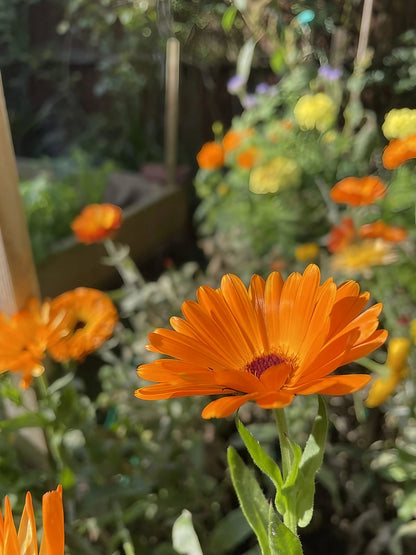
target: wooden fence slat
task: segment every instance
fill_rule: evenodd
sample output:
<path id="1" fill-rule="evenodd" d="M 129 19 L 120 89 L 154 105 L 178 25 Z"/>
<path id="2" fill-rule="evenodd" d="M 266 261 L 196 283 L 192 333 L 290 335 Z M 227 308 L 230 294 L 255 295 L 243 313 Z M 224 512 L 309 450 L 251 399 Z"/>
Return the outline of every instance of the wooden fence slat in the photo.
<path id="1" fill-rule="evenodd" d="M 4 254 L 0 259 L 1 286 L 0 291 L 0 311 L 11 313 L 23 307 L 29 298 L 39 296 L 39 287 L 31 249 L 30 241 L 23 206 L 18 187 L 18 176 L 16 163 L 0 72 L 0 242 L 0 255 Z M 10 291 L 10 282 L 13 286 Z"/>

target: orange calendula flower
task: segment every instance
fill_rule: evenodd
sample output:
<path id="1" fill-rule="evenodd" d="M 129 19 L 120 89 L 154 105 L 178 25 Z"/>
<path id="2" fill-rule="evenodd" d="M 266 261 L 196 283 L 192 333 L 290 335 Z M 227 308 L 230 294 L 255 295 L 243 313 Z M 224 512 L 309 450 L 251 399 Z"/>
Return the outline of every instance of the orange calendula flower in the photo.
<path id="1" fill-rule="evenodd" d="M 385 196 L 387 188 L 385 184 L 376 176 L 368 176 L 363 178 L 349 177 L 345 178 L 340 181 L 331 189 L 330 194 L 332 200 L 338 203 L 344 203 L 353 206 L 369 205 Z"/>
<path id="2" fill-rule="evenodd" d="M 339 226 L 333 226 L 329 233 L 328 238 L 327 248 L 331 253 L 335 253 L 340 251 L 349 245 L 350 245 L 355 235 L 355 230 L 353 220 L 349 217 L 344 217 Z"/>
<path id="3" fill-rule="evenodd" d="M 122 209 L 112 204 L 107 204 L 93 204 L 86 206 L 76 218 L 71 222 L 71 227 L 78 241 L 84 243 L 89 244 L 103 240 L 112 236 L 116 230 L 120 228 L 122 221 Z"/>
<path id="4" fill-rule="evenodd" d="M 380 405 L 386 400 L 400 382 L 408 375 L 409 371 L 407 360 L 409 353 L 411 344 L 409 339 L 401 337 L 397 338 L 393 338 L 389 341 L 387 359 L 385 365 L 388 372 L 386 376 L 377 377 L 372 384 L 368 397 L 365 402 L 366 406 L 372 408 Z"/>
<path id="5" fill-rule="evenodd" d="M 62 294 L 51 301 L 51 317 L 59 319 L 60 323 L 61 336 L 48 345 L 48 351 L 56 361 L 82 360 L 89 354 L 97 349 L 111 337 L 118 318 L 117 310 L 109 297 L 100 291 L 95 289 L 80 287 Z"/>
<path id="6" fill-rule="evenodd" d="M 266 281 L 257 275 L 253 276 L 248 291 L 236 275 L 223 276 L 220 289 L 215 290 L 205 286 L 198 289 L 197 302 L 187 301 L 182 305 L 183 318 L 174 317 L 170 320 L 173 330 L 159 328 L 149 335 L 149 350 L 173 357 L 140 366 L 137 372 L 141 378 L 158 383 L 139 388 L 135 394 L 142 399 L 154 400 L 197 395 L 221 395 L 202 411 L 203 418 L 225 417 L 231 414 L 247 401 L 254 401 L 262 408 L 274 408 L 288 406 L 297 394 L 305 395 L 315 393 L 341 395 L 356 391 L 369 382 L 370 376 L 362 374 L 334 375 L 336 369 L 371 352 L 383 344 L 387 336 L 387 330 L 378 330 L 378 317 L 382 307 L 380 303 L 364 311 L 370 296 L 367 292 L 360 293 L 358 284 L 350 280 L 337 287 L 330 277 L 320 286 L 320 269 L 315 265 L 309 265 L 303 275 L 294 272 L 284 281 L 278 272 L 271 273 Z"/>
<path id="7" fill-rule="evenodd" d="M 32 382 L 33 377 L 39 377 L 44 371 L 42 360 L 46 354 L 46 349 L 50 341 L 53 341 L 57 333 L 56 323 L 50 318 L 48 301 L 42 304 L 35 298 L 29 300 L 26 307 L 10 317 L 0 312 L 0 374 L 7 371 L 16 372 L 22 372 L 20 387 L 25 390 Z"/>
<path id="8" fill-rule="evenodd" d="M 200 150 L 197 155 L 197 162 L 200 168 L 207 170 L 212 170 L 217 169 L 223 166 L 224 162 L 225 154 L 223 147 L 217 143 L 213 141 L 204 144 Z"/>
<path id="9" fill-rule="evenodd" d="M 398 226 L 390 226 L 380 220 L 379 221 L 363 225 L 360 227 L 359 232 L 360 237 L 364 238 L 377 239 L 379 238 L 391 242 L 400 242 L 407 238 L 408 233 L 406 229 L 402 227 Z"/>
<path id="10" fill-rule="evenodd" d="M 225 152 L 227 153 L 236 149 L 240 146 L 243 140 L 249 137 L 254 135 L 254 130 L 250 128 L 238 131 L 234 130 L 229 130 L 224 136 L 222 142 L 222 146 Z"/>
<path id="11" fill-rule="evenodd" d="M 37 534 L 31 494 L 28 492 L 27 494 L 18 532 L 16 530 L 8 497 L 5 498 L 5 504 L 4 519 L 0 510 L 0 555 L 38 555 Z M 42 500 L 43 526 L 43 532 L 40 550 L 40 555 L 63 555 L 65 542 L 64 533 L 64 517 L 62 501 L 62 486 L 58 486 L 56 490 L 44 494 Z"/>
<path id="12" fill-rule="evenodd" d="M 237 155 L 237 162 L 240 167 L 244 169 L 250 169 L 254 166 L 257 161 L 259 157 L 259 150 L 256 146 L 251 146 L 246 149 Z"/>
<path id="13" fill-rule="evenodd" d="M 386 169 L 394 169 L 410 159 L 416 158 L 416 134 L 409 135 L 410 136 L 393 140 L 384 149 L 382 158 L 383 164 Z"/>

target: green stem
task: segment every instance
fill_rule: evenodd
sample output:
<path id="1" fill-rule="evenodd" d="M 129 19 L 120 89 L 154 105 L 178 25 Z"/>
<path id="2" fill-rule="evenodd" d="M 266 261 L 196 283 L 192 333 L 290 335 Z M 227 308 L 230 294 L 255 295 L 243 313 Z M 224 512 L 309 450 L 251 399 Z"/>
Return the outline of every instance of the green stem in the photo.
<path id="1" fill-rule="evenodd" d="M 275 417 L 278 429 L 280 448 L 282 460 L 282 465 L 283 481 L 285 481 L 289 473 L 292 462 L 292 451 L 288 439 L 289 437 L 287 423 L 285 413 L 283 408 L 281 409 L 274 409 Z"/>
<path id="2" fill-rule="evenodd" d="M 125 285 L 128 286 L 136 285 L 140 286 L 144 286 L 146 282 L 133 261 L 128 254 L 128 251 L 124 252 L 110 239 L 106 239 L 103 243 L 108 255 L 111 260 L 111 264 L 116 268 Z"/>
<path id="3" fill-rule="evenodd" d="M 118 529 L 120 537 L 123 543 L 123 549 L 126 555 L 135 555 L 135 551 L 132 540 L 129 530 L 125 527 L 123 519 L 123 513 L 119 502 L 115 502 L 115 510 L 117 517 L 118 525 Z"/>
<path id="4" fill-rule="evenodd" d="M 65 466 L 59 449 L 57 443 L 54 439 L 55 434 L 54 431 L 53 424 L 49 424 L 42 428 L 50 458 L 54 465 L 56 470 L 61 471 Z M 48 392 L 48 381 L 44 372 L 42 375 L 38 377 L 36 381 L 38 394 L 38 402 L 47 406 L 55 411 Z"/>
<path id="5" fill-rule="evenodd" d="M 278 429 L 279 441 L 282 460 L 282 467 L 283 483 L 287 479 L 293 462 L 293 452 L 290 444 L 286 416 L 283 408 L 274 410 L 275 417 Z M 288 497 L 288 509 L 283 516 L 284 524 L 297 536 L 297 519 L 294 504 L 296 500 L 293 501 Z"/>

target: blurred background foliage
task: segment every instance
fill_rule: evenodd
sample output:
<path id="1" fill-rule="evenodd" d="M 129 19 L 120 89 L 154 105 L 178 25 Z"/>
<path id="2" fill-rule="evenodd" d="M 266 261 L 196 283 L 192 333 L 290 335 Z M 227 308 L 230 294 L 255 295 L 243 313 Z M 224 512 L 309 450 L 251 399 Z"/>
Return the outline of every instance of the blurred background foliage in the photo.
<path id="1" fill-rule="evenodd" d="M 237 505 L 226 467 L 226 446 L 231 442 L 245 456 L 231 420 L 204 422 L 200 416 L 201 404 L 196 398 L 146 404 L 132 397 L 139 384 L 134 368 L 150 356 L 144 347 L 148 333 L 180 312 L 180 302 L 192 297 L 201 282 L 217 287 L 220 274 L 231 269 L 246 279 L 254 270 L 266 275 L 272 267 L 286 273 L 306 266 L 294 254 L 297 247 L 310 240 L 319 241 L 321 267 L 328 272 L 330 260 L 325 252 L 326 234 L 343 213 L 327 200 L 330 187 L 342 177 L 377 172 L 389 180 L 389 193 L 373 212 L 359 213 L 359 218 L 382 216 L 385 221 L 407 227 L 411 238 L 394 265 L 375 268 L 358 281 L 385 305 L 385 320 L 393 333 L 408 334 L 416 303 L 414 276 L 414 167 L 407 165 L 389 173 L 382 169 L 380 154 L 385 141 L 379 131 L 385 114 L 393 107 L 414 107 L 416 34 L 411 27 L 416 18 L 416 3 L 375 0 L 367 60 L 358 72 L 354 65 L 360 29 L 362 1 L 289 2 L 284 0 L 187 1 L 161 0 L 0 0 L 0 65 L 17 156 L 39 158 L 43 170 L 20 184 L 30 232 L 39 261 L 56 238 L 68 234 L 70 221 L 83 204 L 100 202 L 108 173 L 115 168 L 138 170 L 144 162 L 164 160 L 164 63 L 167 37 L 176 36 L 181 43 L 179 161 L 195 170 L 195 195 L 190 187 L 196 227 L 204 253 L 203 271 L 193 262 L 181 268 L 170 267 L 157 280 L 111 293 L 120 307 L 122 320 L 113 339 L 78 367 L 49 367 L 49 379 L 37 412 L 29 410 L 9 376 L 0 376 L 0 397 L 23 409 L 24 415 L 1 420 L 0 497 L 8 493 L 18 506 L 28 488 L 35 497 L 63 482 L 69 553 L 130 555 L 128 544 L 135 544 L 137 554 L 172 555 L 171 528 L 184 507 L 190 510 L 205 554 L 252 555 L 259 553 Z M 415 550 L 416 420 L 414 375 L 409 376 L 381 408 L 367 409 L 361 392 L 353 398 L 329 399 L 331 427 L 324 467 L 318 475 L 315 518 L 303 534 L 305 554 L 336 552 L 340 555 L 405 555 Z M 226 167 L 214 172 L 198 169 L 194 158 L 205 141 L 221 140 L 228 130 L 257 129 L 245 144 L 265 151 L 266 158 L 295 157 L 303 179 L 276 195 L 253 194 L 249 189 L 249 174 L 231 154 Z M 293 110 L 300 96 L 324 90 L 335 100 L 337 116 L 329 137 L 295 125 Z M 277 459 L 274 429 L 269 413 L 247 405 L 239 416 Z M 299 399 L 287 414 L 296 440 L 304 442 L 315 408 L 313 399 Z M 19 430 L 29 425 L 44 427 L 55 448 L 38 459 L 26 449 Z M 317 70 L 328 63 L 343 70 L 338 84 L 319 81 Z M 231 95 L 226 86 L 236 73 L 244 77 L 244 88 Z M 262 82 L 272 89 L 273 95 L 255 91 Z M 414 346 L 408 363 L 415 368 Z"/>

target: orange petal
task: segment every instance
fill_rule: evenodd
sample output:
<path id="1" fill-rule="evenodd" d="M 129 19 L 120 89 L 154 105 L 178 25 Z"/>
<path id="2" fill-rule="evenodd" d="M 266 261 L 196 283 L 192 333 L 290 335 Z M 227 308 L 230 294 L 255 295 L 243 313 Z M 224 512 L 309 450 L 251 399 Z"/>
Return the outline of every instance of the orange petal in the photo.
<path id="1" fill-rule="evenodd" d="M 64 530 L 64 515 L 62 501 L 62 486 L 58 486 L 56 490 L 47 493 L 43 495 L 42 502 L 43 528 L 43 534 L 40 551 L 40 555 L 64 555 L 64 547 L 65 543 Z"/>
<path id="2" fill-rule="evenodd" d="M 21 555 L 37 555 L 38 553 L 37 541 L 36 526 L 31 495 L 29 491 L 26 496 L 25 504 L 20 523 L 18 534 L 18 539 L 20 546 L 20 551 Z"/>
<path id="3" fill-rule="evenodd" d="M 318 380 L 298 389 L 294 388 L 297 394 L 305 395 L 315 393 L 333 395 L 343 395 L 354 392 L 364 387 L 371 379 L 371 375 L 357 374 L 344 375 L 328 376 L 320 380 Z"/>
<path id="4" fill-rule="evenodd" d="M 8 498 L 6 495 L 5 500 L 4 532 L 3 549 L 3 555 L 20 555 L 20 551 L 17 533 L 15 527 L 12 514 L 10 503 Z"/>
<path id="5" fill-rule="evenodd" d="M 222 397 L 209 403 L 202 411 L 202 416 L 204 419 L 215 418 L 219 418 L 226 417 L 230 415 L 246 402 L 252 400 L 256 397 L 257 393 L 252 393 L 252 394 L 233 396 Z"/>

